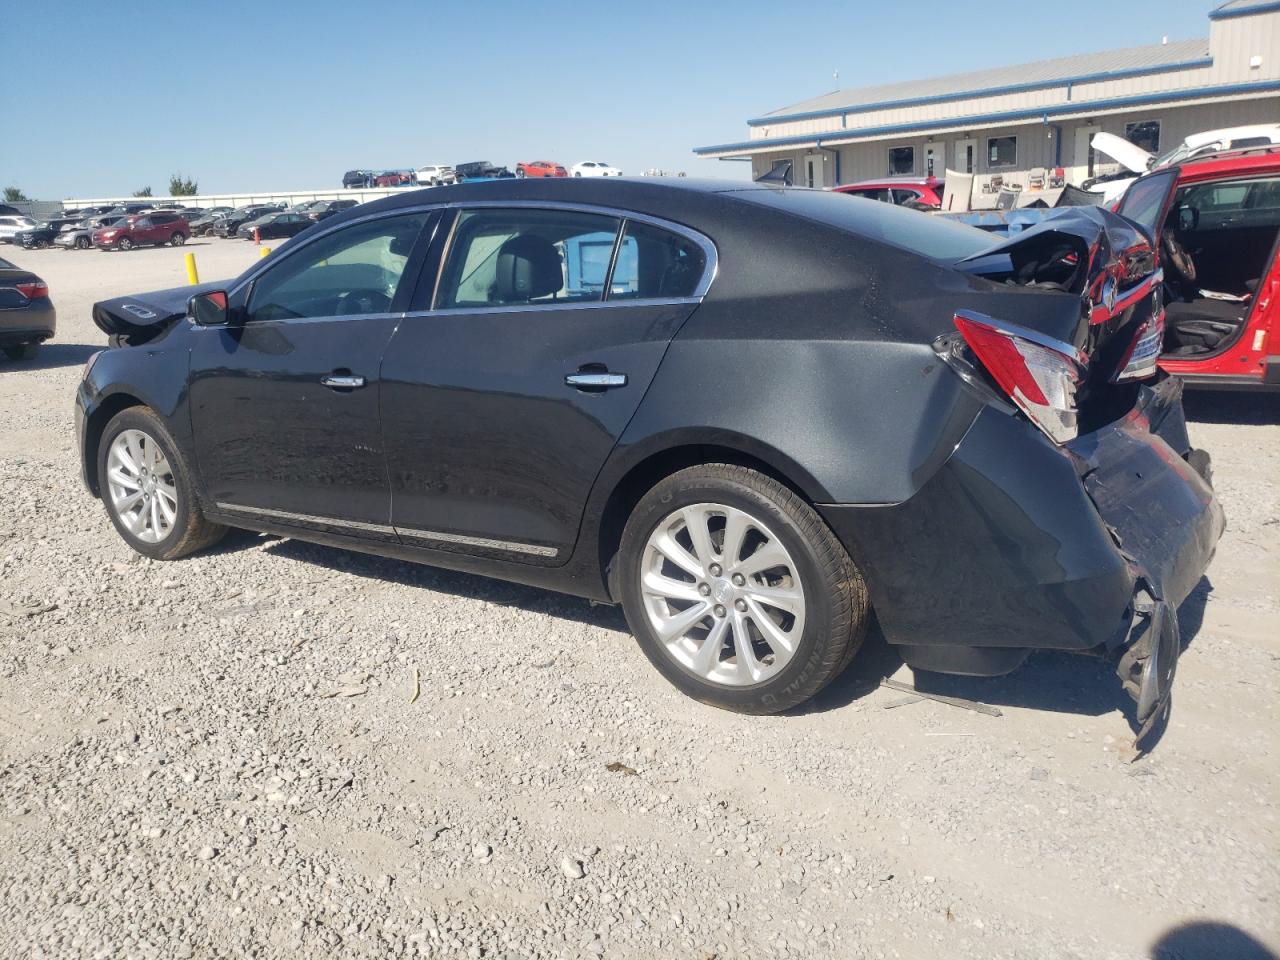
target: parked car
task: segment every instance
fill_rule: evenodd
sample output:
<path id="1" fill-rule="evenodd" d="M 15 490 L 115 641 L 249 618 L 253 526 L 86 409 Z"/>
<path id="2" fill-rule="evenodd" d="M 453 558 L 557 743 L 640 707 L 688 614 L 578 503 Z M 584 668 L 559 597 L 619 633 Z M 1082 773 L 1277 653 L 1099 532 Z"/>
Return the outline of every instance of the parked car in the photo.
<path id="1" fill-rule="evenodd" d="M 314 221 L 307 215 L 285 211 L 271 214 L 241 226 L 236 235 L 240 238 L 257 242 L 268 239 L 292 237 L 313 225 Z"/>
<path id="2" fill-rule="evenodd" d="M 561 165 L 552 161 L 540 160 L 518 163 L 515 172 L 517 178 L 534 177 L 568 177 L 568 171 Z"/>
<path id="3" fill-rule="evenodd" d="M 348 199 L 338 200 L 317 201 L 308 208 L 306 214 L 312 222 L 317 222 L 328 218 L 337 213 L 355 206 L 357 201 Z"/>
<path id="4" fill-rule="evenodd" d="M 63 230 L 73 229 L 79 221 L 75 218 L 60 217 L 39 222 L 33 227 L 19 231 L 15 234 L 12 242 L 16 245 L 28 249 L 43 249 L 53 244 L 56 239 Z"/>
<path id="5" fill-rule="evenodd" d="M 604 162 L 594 161 L 584 161 L 573 165 L 570 169 L 570 174 L 575 177 L 622 177 L 622 171 Z"/>
<path id="6" fill-rule="evenodd" d="M 155 205 L 149 202 L 141 202 L 137 203 L 118 204 L 103 212 L 107 213 L 119 215 L 133 215 L 149 211 L 155 209 Z"/>
<path id="7" fill-rule="evenodd" d="M 232 281 L 96 303 L 93 318 L 118 346 L 95 355 L 77 392 L 77 432 L 84 479 L 127 544 L 146 557 L 171 560 L 214 543 L 230 525 L 476 572 L 621 604 L 645 654 L 678 688 L 707 703 L 755 714 L 781 711 L 814 695 L 853 659 L 874 609 L 882 631 L 915 669 L 987 675 L 1013 671 L 1034 648 L 1111 654 L 1144 726 L 1165 715 L 1179 646 L 1176 608 L 1202 577 L 1224 526 L 1206 455 L 1188 442 L 1178 379 L 1161 377 L 1145 349 L 1157 312 L 1158 255 L 1142 225 L 1094 206 L 1060 215 L 1050 238 L 1061 252 L 1045 257 L 1043 232 L 1028 244 L 888 204 L 853 202 L 834 193 L 747 184 L 613 179 L 582 185 L 547 179 L 453 189 L 447 205 L 413 192 L 347 210 Z M 586 304 L 602 319 L 583 324 Z"/>
<path id="8" fill-rule="evenodd" d="M 208 210 L 197 207 L 182 207 L 175 212 L 190 224 L 197 220 L 202 218 L 208 214 Z"/>
<path id="9" fill-rule="evenodd" d="M 453 167 L 448 165 L 426 165 L 418 168 L 415 172 L 416 181 L 423 186 L 434 186 L 454 183 L 456 179 Z"/>
<path id="10" fill-rule="evenodd" d="M 342 184 L 344 188 L 366 188 L 372 186 L 375 174 L 370 170 L 351 170 L 344 174 Z"/>
<path id="11" fill-rule="evenodd" d="M 33 218 L 21 215 L 5 215 L 0 217 L 0 242 L 7 243 L 12 243 L 19 232 L 33 228 L 38 224 Z"/>
<path id="12" fill-rule="evenodd" d="M 410 186 L 416 184 L 414 171 L 406 170 L 390 170 L 378 174 L 374 179 L 374 187 L 391 187 Z"/>
<path id="13" fill-rule="evenodd" d="M 0 347 L 8 358 L 15 361 L 30 359 L 36 354 L 40 343 L 53 337 L 56 329 L 56 311 L 49 297 L 49 289 L 46 283 L 35 274 L 19 267 L 7 260 L 0 258 Z"/>
<path id="14" fill-rule="evenodd" d="M 865 180 L 835 187 L 833 192 L 901 205 L 941 209 L 944 190 L 944 182 L 934 177 L 888 177 L 879 179 Z"/>
<path id="15" fill-rule="evenodd" d="M 70 230 L 64 230 L 60 232 L 53 242 L 57 246 L 69 249 L 88 249 L 93 246 L 92 234 L 96 230 L 117 224 L 128 218 L 108 215 L 89 218 Z"/>
<path id="16" fill-rule="evenodd" d="M 180 246 L 186 242 L 190 231 L 189 225 L 177 213 L 155 212 L 129 216 L 113 225 L 96 230 L 91 235 L 94 245 L 103 250 L 126 251 L 138 246 L 150 245 L 159 246 L 167 245 Z"/>
<path id="17" fill-rule="evenodd" d="M 278 211 L 276 205 L 251 205 L 238 208 L 214 222 L 213 229 L 215 235 L 225 238 L 234 237 L 242 225 Z"/>
<path id="18" fill-rule="evenodd" d="M 481 179 L 498 179 L 513 178 L 514 174 L 506 167 L 495 165 L 487 161 L 477 161 L 454 165 L 456 182 Z"/>
<path id="19" fill-rule="evenodd" d="M 208 209 L 200 218 L 190 221 L 191 235 L 196 236 L 214 236 L 217 222 L 235 209 L 234 208 L 223 206 Z"/>
<path id="20" fill-rule="evenodd" d="M 1101 204 L 1110 205 L 1119 200 L 1132 182 L 1139 176 L 1151 170 L 1219 152 L 1280 144 L 1280 123 L 1273 123 L 1212 130 L 1188 136 L 1176 147 L 1163 155 L 1158 156 L 1114 134 L 1098 133 L 1091 140 L 1091 147 L 1116 160 L 1124 169 L 1119 172 L 1087 180 L 1082 185 L 1085 189 L 1102 193 Z"/>

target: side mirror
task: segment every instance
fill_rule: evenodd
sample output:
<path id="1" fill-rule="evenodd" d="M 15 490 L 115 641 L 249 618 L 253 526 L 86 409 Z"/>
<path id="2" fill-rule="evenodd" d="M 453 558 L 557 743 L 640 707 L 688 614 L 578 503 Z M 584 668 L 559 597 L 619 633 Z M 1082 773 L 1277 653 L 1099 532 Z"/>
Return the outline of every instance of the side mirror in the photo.
<path id="1" fill-rule="evenodd" d="M 188 302 L 188 317 L 197 324 L 204 326 L 223 326 L 229 323 L 228 297 L 225 291 L 211 291 L 191 297 Z"/>
<path id="2" fill-rule="evenodd" d="M 1178 216 L 1178 228 L 1182 231 L 1193 231 L 1198 227 L 1199 215 L 1198 209 L 1190 206 L 1183 205 L 1179 207 Z"/>

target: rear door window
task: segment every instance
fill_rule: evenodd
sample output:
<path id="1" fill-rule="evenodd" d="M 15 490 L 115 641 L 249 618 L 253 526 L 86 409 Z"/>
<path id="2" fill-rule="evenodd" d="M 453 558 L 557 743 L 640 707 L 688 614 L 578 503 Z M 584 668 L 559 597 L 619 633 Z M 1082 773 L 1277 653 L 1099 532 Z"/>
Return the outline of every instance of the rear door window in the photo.
<path id="1" fill-rule="evenodd" d="M 574 211 L 488 208 L 461 211 L 450 245 L 436 303 L 437 309 L 580 303 L 602 300 L 613 248 L 621 222 L 615 217 Z"/>
<path id="2" fill-rule="evenodd" d="M 695 296 L 706 270 L 706 255 L 700 246 L 692 240 L 661 228 L 637 221 L 628 221 L 619 250 L 610 285 L 608 300 L 685 298 Z"/>

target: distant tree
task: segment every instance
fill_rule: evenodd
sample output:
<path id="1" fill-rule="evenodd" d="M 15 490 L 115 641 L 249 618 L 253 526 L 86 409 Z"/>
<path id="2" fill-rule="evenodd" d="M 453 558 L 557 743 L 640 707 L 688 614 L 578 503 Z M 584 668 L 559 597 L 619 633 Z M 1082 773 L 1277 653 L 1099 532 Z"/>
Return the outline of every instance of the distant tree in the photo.
<path id="1" fill-rule="evenodd" d="M 139 190 L 134 192 L 132 196 L 140 198 L 149 198 L 153 196 L 151 186 L 147 186 Z"/>
<path id="2" fill-rule="evenodd" d="M 31 200 L 20 189 L 15 186 L 4 187 L 4 200 L 7 202 L 13 202 L 26 201 Z"/>
<path id="3" fill-rule="evenodd" d="M 183 177 L 182 173 L 178 173 L 171 176 L 169 188 L 171 196 L 194 196 L 198 194 L 198 183 L 192 179 Z"/>

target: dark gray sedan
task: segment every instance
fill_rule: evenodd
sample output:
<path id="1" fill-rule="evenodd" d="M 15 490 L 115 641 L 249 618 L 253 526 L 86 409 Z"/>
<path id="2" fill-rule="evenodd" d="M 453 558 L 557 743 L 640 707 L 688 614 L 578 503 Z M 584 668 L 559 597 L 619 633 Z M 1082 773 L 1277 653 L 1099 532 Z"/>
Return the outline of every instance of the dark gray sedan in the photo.
<path id="1" fill-rule="evenodd" d="M 53 337 L 56 327 L 56 314 L 50 298 L 47 284 L 36 275 L 0 258 L 0 347 L 11 361 L 29 359 L 34 356 L 40 343 Z"/>

